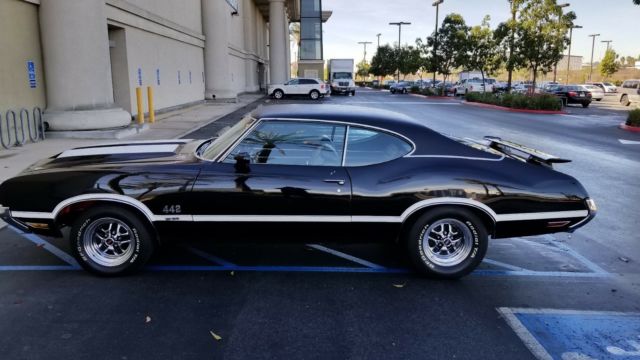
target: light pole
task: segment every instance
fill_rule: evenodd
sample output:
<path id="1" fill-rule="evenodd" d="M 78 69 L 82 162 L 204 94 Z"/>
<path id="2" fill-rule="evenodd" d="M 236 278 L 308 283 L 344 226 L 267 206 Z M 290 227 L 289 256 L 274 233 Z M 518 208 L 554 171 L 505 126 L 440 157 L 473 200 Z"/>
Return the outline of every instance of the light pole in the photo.
<path id="1" fill-rule="evenodd" d="M 570 4 L 568 3 L 563 3 L 556 6 L 558 7 L 560 11 L 559 20 L 561 19 L 562 15 L 562 8 L 564 8 L 570 6 Z M 557 61 L 556 64 L 554 66 L 554 71 L 553 82 L 555 83 L 557 79 Z"/>
<path id="2" fill-rule="evenodd" d="M 567 77 L 566 82 L 567 86 L 569 84 L 570 70 L 571 53 L 572 33 L 573 29 L 578 29 L 583 27 L 578 25 L 574 25 L 570 27 L 570 34 L 568 51 L 567 62 Z"/>
<path id="3" fill-rule="evenodd" d="M 594 50 L 595 42 L 595 38 L 601 35 L 599 34 L 590 34 L 589 37 L 592 37 L 592 44 L 591 61 L 590 66 L 589 81 L 592 81 L 593 61 Z"/>
<path id="4" fill-rule="evenodd" d="M 401 31 L 402 25 L 411 25 L 411 23 L 409 22 L 404 22 L 400 21 L 402 22 L 390 22 L 389 25 L 397 25 L 398 27 L 399 32 L 398 33 L 398 50 L 400 50 L 401 46 Z M 398 67 L 397 76 L 397 81 L 400 82 L 400 71 Z"/>
<path id="5" fill-rule="evenodd" d="M 380 46 L 380 36 L 383 34 L 379 33 L 377 35 L 376 33 L 377 39 L 377 48 L 381 47 Z"/>
<path id="6" fill-rule="evenodd" d="M 607 47 L 606 51 L 609 51 L 611 41 L 612 42 L 614 41 L 612 40 L 602 40 L 601 43 L 607 43 Z"/>
<path id="7" fill-rule="evenodd" d="M 508 81 L 507 88 L 509 92 L 511 92 L 512 84 L 512 80 L 513 66 L 512 64 L 513 50 L 515 39 L 515 26 L 517 9 L 516 7 L 515 0 L 510 0 L 511 5 L 512 21 L 511 23 L 512 27 L 510 35 L 509 43 L 508 76 Z"/>
<path id="8" fill-rule="evenodd" d="M 362 44 L 364 46 L 363 63 L 366 63 L 366 50 L 367 44 L 372 44 L 372 42 L 368 42 L 364 41 L 366 42 L 358 42 L 358 44 Z M 363 80 L 364 82 L 364 75 L 362 75 Z"/>
<path id="9" fill-rule="evenodd" d="M 436 7 L 436 12 L 435 31 L 433 55 L 433 75 L 432 86 L 436 87 L 435 86 L 436 76 L 436 68 L 435 63 L 437 58 L 436 56 L 438 41 L 437 34 L 438 36 L 438 25 L 439 5 L 445 0 L 437 0 L 432 3 L 433 4 L 431 5 Z M 443 88 L 444 90 L 444 85 Z"/>

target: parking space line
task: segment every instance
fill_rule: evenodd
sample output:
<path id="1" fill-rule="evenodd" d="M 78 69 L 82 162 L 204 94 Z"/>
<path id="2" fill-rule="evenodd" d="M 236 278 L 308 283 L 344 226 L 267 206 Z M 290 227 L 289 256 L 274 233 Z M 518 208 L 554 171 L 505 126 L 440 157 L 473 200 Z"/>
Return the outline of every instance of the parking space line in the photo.
<path id="1" fill-rule="evenodd" d="M 497 308 L 497 310 L 514 331 L 536 358 L 540 360 L 553 360 L 552 356 L 547 351 L 535 338 L 532 333 L 528 330 L 516 316 L 514 312 L 515 309 L 505 307 Z"/>
<path id="2" fill-rule="evenodd" d="M 42 238 L 35 234 L 23 232 L 12 226 L 7 227 L 12 230 L 28 240 L 34 243 L 38 246 L 43 248 L 70 265 L 71 267 L 79 269 L 81 267 L 74 258 L 70 255 L 56 247 Z"/>
<path id="3" fill-rule="evenodd" d="M 626 145 L 640 145 L 640 141 L 627 140 L 623 139 L 619 139 L 619 142 Z"/>
<path id="4" fill-rule="evenodd" d="M 73 266 L 65 265 L 59 265 L 61 266 L 55 265 L 5 265 L 0 267 L 0 271 L 58 271 L 62 270 L 67 271 L 76 271 L 81 269 Z"/>
<path id="5" fill-rule="evenodd" d="M 227 267 L 232 267 L 236 266 L 235 264 L 216 256 L 201 250 L 188 246 L 185 248 L 190 252 L 202 258 L 222 266 Z"/>
<path id="6" fill-rule="evenodd" d="M 596 273 L 605 274 L 609 274 L 609 273 L 596 264 L 574 250 L 566 244 L 558 241 L 551 235 L 542 235 L 545 239 L 549 240 L 552 245 L 568 253 L 575 258 L 584 264 L 588 268 L 592 271 Z"/>
<path id="7" fill-rule="evenodd" d="M 472 273 L 472 275 L 485 276 L 520 276 L 543 277 L 562 277 L 585 278 L 590 278 L 607 277 L 611 275 L 607 273 L 583 272 L 552 271 L 521 270 L 519 271 L 509 270 L 500 270 L 478 269 Z"/>
<path id="8" fill-rule="evenodd" d="M 339 257 L 359 264 L 372 269 L 385 269 L 386 267 L 356 257 L 324 246 L 316 244 L 307 244 L 308 247 Z"/>
<path id="9" fill-rule="evenodd" d="M 493 265 L 498 266 L 514 271 L 527 271 L 527 269 L 509 264 L 502 262 L 494 260 L 487 258 L 483 258 L 482 262 Z"/>

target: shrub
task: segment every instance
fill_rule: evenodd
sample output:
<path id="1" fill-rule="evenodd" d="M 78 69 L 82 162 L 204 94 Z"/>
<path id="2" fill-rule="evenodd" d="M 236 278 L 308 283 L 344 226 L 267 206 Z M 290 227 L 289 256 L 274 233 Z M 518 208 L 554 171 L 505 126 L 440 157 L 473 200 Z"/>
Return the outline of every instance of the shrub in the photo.
<path id="1" fill-rule="evenodd" d="M 560 99 L 554 95 L 548 94 L 530 95 L 514 93 L 499 94 L 485 93 L 477 93 L 473 92 L 467 94 L 465 98 L 470 102 L 477 102 L 517 109 L 544 110 L 560 110 L 562 106 Z"/>
<path id="2" fill-rule="evenodd" d="M 626 125 L 639 127 L 640 125 L 640 108 L 638 108 L 630 111 L 626 122 Z"/>

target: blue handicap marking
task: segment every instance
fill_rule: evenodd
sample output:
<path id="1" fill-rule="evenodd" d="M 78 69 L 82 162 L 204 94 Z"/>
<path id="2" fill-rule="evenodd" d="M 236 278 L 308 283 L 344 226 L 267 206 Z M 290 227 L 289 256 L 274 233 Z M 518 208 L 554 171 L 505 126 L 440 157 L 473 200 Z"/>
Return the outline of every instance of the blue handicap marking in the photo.
<path id="1" fill-rule="evenodd" d="M 640 313 L 629 313 L 569 310 L 499 308 L 502 315 L 526 345 L 538 359 L 581 360 L 611 359 L 624 360 L 640 360 Z"/>
<path id="2" fill-rule="evenodd" d="M 27 71 L 29 87 L 32 88 L 36 88 L 37 86 L 36 74 L 36 70 L 34 61 L 30 60 L 26 61 L 27 67 Z"/>

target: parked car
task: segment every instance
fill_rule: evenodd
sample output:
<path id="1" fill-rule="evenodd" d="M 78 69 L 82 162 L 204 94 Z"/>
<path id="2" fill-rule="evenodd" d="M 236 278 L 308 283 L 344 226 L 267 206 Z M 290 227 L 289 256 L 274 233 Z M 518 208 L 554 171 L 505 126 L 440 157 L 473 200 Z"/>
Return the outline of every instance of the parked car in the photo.
<path id="1" fill-rule="evenodd" d="M 570 161 L 491 136 L 480 142 L 445 136 L 402 114 L 377 109 L 349 106 L 276 105 L 259 108 L 216 139 L 204 140 L 171 140 L 112 144 L 72 149 L 40 161 L 0 185 L 1 218 L 19 230 L 53 236 L 68 234 L 71 252 L 86 270 L 103 275 L 121 275 L 143 267 L 167 232 L 178 231 L 183 237 L 195 232 L 195 227 L 214 238 L 232 239 L 240 231 L 252 231 L 263 239 L 272 228 L 279 237 L 298 229 L 300 238 L 311 242 L 316 232 L 357 233 L 357 229 L 375 230 L 381 240 L 387 232 L 390 240 L 399 239 L 419 272 L 452 279 L 469 273 L 484 259 L 489 239 L 574 231 L 594 218 L 597 209 L 582 185 L 574 178 L 552 169 L 554 164 Z"/>
<path id="2" fill-rule="evenodd" d="M 402 82 L 392 84 L 389 89 L 392 94 L 398 93 L 405 94 L 409 92 L 411 88 L 411 83 L 403 81 L 400 81 Z"/>
<path id="3" fill-rule="evenodd" d="M 542 88 L 542 92 L 547 93 L 554 93 L 558 88 L 563 86 L 557 83 L 550 83 L 545 85 Z"/>
<path id="4" fill-rule="evenodd" d="M 588 90 L 591 94 L 593 100 L 600 101 L 605 97 L 605 92 L 599 87 L 595 85 L 586 84 L 582 85 L 582 86 Z"/>
<path id="5" fill-rule="evenodd" d="M 615 93 L 617 92 L 617 88 L 614 84 L 607 82 L 589 82 L 586 84 L 598 86 L 600 88 L 606 93 Z"/>
<path id="6" fill-rule="evenodd" d="M 305 95 L 314 100 L 316 100 L 330 93 L 330 87 L 324 82 L 318 79 L 304 78 L 295 78 L 283 84 L 270 84 L 268 87 L 268 94 L 277 99 L 281 99 L 286 96 L 295 95 Z"/>
<path id="7" fill-rule="evenodd" d="M 553 93 L 554 94 L 562 99 L 564 105 L 573 104 L 581 104 L 585 109 L 589 106 L 592 100 L 592 94 L 587 89 L 580 85 L 563 85 L 554 90 Z"/>
<path id="8" fill-rule="evenodd" d="M 454 95 L 465 95 L 470 92 L 486 92 L 493 92 L 494 89 L 493 84 L 495 83 L 495 79 L 486 78 L 484 84 L 482 79 L 475 78 L 471 79 L 463 79 L 458 82 L 454 89 Z"/>
<path id="9" fill-rule="evenodd" d="M 618 98 L 620 103 L 624 106 L 628 106 L 633 103 L 636 106 L 640 106 L 640 79 L 633 79 L 629 80 L 625 80 L 622 84 L 617 93 Z"/>

